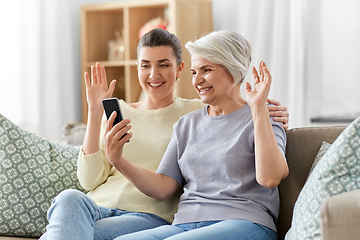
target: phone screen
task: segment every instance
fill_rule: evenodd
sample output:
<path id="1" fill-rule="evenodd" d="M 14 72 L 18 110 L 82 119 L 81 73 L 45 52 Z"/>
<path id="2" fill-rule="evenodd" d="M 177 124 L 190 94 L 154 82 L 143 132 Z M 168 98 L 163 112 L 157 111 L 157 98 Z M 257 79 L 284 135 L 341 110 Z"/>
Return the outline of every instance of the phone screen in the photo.
<path id="1" fill-rule="evenodd" d="M 103 105 L 107 119 L 109 119 L 112 113 L 115 111 L 117 112 L 117 115 L 114 121 L 113 126 L 114 126 L 123 120 L 123 118 L 119 103 L 119 100 L 116 98 L 109 98 L 107 99 L 103 99 Z"/>

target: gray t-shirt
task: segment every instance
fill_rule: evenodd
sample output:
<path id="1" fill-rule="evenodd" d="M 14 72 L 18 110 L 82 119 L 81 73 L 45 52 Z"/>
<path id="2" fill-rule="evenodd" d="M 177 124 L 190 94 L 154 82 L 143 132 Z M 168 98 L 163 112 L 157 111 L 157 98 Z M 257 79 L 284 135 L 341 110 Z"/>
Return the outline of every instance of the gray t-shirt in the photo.
<path id="1" fill-rule="evenodd" d="M 176 180 L 184 189 L 173 224 L 215 220 L 239 219 L 261 224 L 276 231 L 276 225 L 279 209 L 278 188 L 269 189 L 258 184 L 255 177 L 254 130 L 250 107 L 247 105 L 229 114 L 212 117 L 208 116 L 207 107 L 195 111 L 185 115 L 175 124 L 171 140 L 160 164 L 157 172 L 168 176 Z M 285 154 L 286 138 L 285 132 L 280 124 L 271 120 L 278 145 L 281 151 Z"/>

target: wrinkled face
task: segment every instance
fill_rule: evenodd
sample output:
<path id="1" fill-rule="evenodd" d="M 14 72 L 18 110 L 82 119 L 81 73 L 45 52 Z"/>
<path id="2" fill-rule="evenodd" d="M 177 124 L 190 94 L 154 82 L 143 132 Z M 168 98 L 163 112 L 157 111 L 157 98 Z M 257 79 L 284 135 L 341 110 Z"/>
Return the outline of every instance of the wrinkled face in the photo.
<path id="1" fill-rule="evenodd" d="M 181 72 L 182 68 L 177 65 L 176 59 L 170 46 L 161 46 L 157 47 L 142 47 L 139 52 L 138 61 L 138 78 L 141 86 L 144 90 L 149 98 L 160 100 L 174 97 L 174 90 L 176 79 L 180 77 Z"/>
<path id="2" fill-rule="evenodd" d="M 196 55 L 191 55 L 191 63 L 192 81 L 193 85 L 201 99 L 203 103 L 211 105 L 216 105 L 220 103 L 225 99 L 231 96 L 233 87 L 235 87 L 232 75 L 224 69 L 223 65 L 215 64 L 201 57 Z"/>

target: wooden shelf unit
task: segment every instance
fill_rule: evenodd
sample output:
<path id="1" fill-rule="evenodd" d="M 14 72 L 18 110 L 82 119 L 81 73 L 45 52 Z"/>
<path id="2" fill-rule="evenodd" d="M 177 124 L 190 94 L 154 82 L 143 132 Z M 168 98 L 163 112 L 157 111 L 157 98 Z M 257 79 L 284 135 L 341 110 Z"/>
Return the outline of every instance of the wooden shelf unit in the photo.
<path id="1" fill-rule="evenodd" d="M 150 20 L 159 16 L 163 18 L 167 18 L 169 22 L 168 30 L 179 38 L 183 47 L 183 59 L 185 63 L 185 68 L 180 79 L 182 80 L 177 83 L 176 90 L 177 95 L 184 98 L 194 98 L 198 97 L 191 84 L 190 63 L 190 57 L 184 46 L 187 41 L 194 40 L 213 30 L 212 11 L 212 5 L 211 1 L 203 0 L 144 0 L 140 1 L 131 1 L 100 4 L 83 5 L 81 8 L 81 64 L 82 76 L 81 80 L 82 84 L 82 110 L 83 122 L 87 122 L 87 110 L 86 91 L 83 76 L 84 71 L 90 72 L 90 68 L 94 63 L 99 62 L 106 67 L 108 81 L 117 79 L 116 88 L 113 95 L 130 103 L 138 101 L 141 92 L 141 88 L 138 81 L 136 64 L 137 60 L 138 30 L 146 23 Z M 115 39 L 115 30 L 123 31 L 124 44 L 125 48 L 124 59 L 117 61 L 108 61 L 108 41 Z"/>

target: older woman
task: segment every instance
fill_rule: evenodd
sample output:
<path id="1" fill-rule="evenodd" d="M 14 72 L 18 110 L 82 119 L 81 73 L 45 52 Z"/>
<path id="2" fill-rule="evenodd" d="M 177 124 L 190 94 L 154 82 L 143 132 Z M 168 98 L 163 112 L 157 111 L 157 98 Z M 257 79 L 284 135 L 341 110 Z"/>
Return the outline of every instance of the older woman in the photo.
<path id="1" fill-rule="evenodd" d="M 284 156 L 286 141 L 284 129 L 269 117 L 266 100 L 269 92 L 272 78 L 264 62 L 260 63 L 259 72 L 253 67 L 254 89 L 246 82 L 246 100 L 241 96 L 240 86 L 249 67 L 251 58 L 251 47 L 241 34 L 225 30 L 212 33 L 194 42 L 187 43 L 186 47 L 191 55 L 191 70 L 193 74 L 193 84 L 201 99 L 207 106 L 181 117 L 175 125 L 171 140 L 156 173 L 144 169 L 121 157 L 123 145 L 132 137 L 131 133 L 121 139 L 124 133 L 130 130 L 129 120 L 125 120 L 113 127 L 114 113 L 109 119 L 105 132 L 105 154 L 108 161 L 126 177 L 141 191 L 149 196 L 159 200 L 167 199 L 181 187 L 184 189 L 173 224 L 122 236 L 117 239 L 235 239 L 276 239 L 276 224 L 279 208 L 279 200 L 277 186 L 288 173 L 288 167 Z"/>

